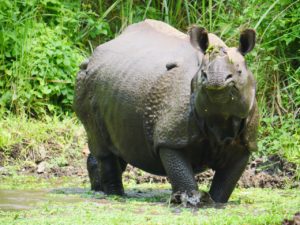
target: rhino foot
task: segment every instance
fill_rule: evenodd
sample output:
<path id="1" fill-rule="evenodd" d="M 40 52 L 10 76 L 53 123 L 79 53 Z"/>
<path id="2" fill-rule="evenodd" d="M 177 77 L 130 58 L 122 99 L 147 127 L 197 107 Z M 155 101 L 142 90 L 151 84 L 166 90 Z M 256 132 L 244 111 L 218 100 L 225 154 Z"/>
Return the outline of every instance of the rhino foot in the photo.
<path id="1" fill-rule="evenodd" d="M 110 195 L 117 195 L 122 196 L 126 193 L 124 193 L 124 189 L 122 184 L 117 184 L 111 183 L 113 184 L 103 185 L 103 190 L 105 194 Z"/>
<path id="2" fill-rule="evenodd" d="M 194 191 L 186 192 L 188 191 L 182 192 L 178 191 L 178 192 L 173 193 L 171 197 L 171 203 L 177 204 L 181 204 L 185 207 L 201 207 L 201 206 L 214 203 L 214 202 L 210 196 L 209 193 L 200 191 L 201 192 L 197 191 L 193 190 Z"/>

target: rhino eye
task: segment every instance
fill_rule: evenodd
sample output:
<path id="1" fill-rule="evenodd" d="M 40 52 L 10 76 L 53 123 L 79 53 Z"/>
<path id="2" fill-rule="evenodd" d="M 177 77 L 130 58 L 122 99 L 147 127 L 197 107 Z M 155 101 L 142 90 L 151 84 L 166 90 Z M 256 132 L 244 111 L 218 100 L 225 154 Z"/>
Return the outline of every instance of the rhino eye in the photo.
<path id="1" fill-rule="evenodd" d="M 240 75 L 242 74 L 242 71 L 240 70 L 237 71 L 239 76 Z"/>

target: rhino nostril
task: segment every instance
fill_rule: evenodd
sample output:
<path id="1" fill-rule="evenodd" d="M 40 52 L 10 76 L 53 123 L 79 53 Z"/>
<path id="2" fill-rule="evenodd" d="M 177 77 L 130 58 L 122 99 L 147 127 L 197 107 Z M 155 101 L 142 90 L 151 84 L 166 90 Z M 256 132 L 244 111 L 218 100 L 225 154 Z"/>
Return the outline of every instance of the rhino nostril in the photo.
<path id="1" fill-rule="evenodd" d="M 231 74 L 227 75 L 227 76 L 225 80 L 226 81 L 230 80 L 234 77 L 232 76 L 234 75 Z"/>

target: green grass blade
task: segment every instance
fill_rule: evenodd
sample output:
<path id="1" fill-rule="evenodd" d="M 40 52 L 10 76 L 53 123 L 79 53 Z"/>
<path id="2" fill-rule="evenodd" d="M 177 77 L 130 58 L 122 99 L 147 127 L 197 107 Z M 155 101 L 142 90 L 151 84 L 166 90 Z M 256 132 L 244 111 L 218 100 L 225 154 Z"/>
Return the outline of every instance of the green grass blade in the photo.
<path id="1" fill-rule="evenodd" d="M 265 18 L 274 7 L 279 1 L 280 0 L 276 0 L 267 10 L 262 16 L 259 21 L 258 21 L 254 27 L 255 31 L 256 30 Z"/>

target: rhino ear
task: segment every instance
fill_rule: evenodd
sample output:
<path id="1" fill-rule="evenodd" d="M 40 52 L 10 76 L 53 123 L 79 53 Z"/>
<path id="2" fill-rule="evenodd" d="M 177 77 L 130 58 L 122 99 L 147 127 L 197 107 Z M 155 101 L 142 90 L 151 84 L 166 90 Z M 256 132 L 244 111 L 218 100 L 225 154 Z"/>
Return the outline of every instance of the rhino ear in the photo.
<path id="1" fill-rule="evenodd" d="M 242 55 L 245 55 L 253 49 L 255 45 L 256 38 L 256 34 L 254 30 L 252 29 L 247 29 L 243 31 L 240 36 L 239 45 L 238 49 Z"/>
<path id="2" fill-rule="evenodd" d="M 207 49 L 209 45 L 208 33 L 207 32 L 204 28 L 196 26 L 194 26 L 190 28 L 189 33 L 190 37 L 190 41 L 193 47 L 199 50 L 203 53 L 205 54 L 205 52 Z"/>

